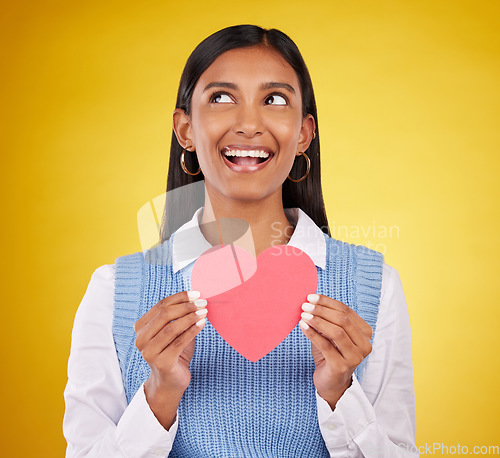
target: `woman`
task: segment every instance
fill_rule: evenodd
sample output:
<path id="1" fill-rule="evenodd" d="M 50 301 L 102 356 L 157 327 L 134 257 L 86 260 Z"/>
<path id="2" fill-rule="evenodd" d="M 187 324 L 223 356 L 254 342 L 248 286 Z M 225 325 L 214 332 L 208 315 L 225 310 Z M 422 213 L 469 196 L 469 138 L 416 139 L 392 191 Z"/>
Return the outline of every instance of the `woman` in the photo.
<path id="1" fill-rule="evenodd" d="M 64 431 L 68 444 L 67 456 L 279 457 L 284 456 L 409 456 L 415 441 L 415 414 L 409 321 L 401 284 L 396 270 L 384 264 L 382 254 L 330 238 L 321 190 L 318 125 L 314 95 L 308 71 L 295 44 L 283 32 L 244 25 L 223 29 L 204 40 L 189 57 L 181 79 L 173 121 L 173 129 L 167 191 L 202 181 L 204 192 L 203 208 L 194 194 L 182 193 L 182 206 L 167 200 L 160 244 L 148 251 L 118 258 L 115 265 L 96 269 L 76 316 L 68 372 Z M 302 319 L 280 345 L 256 362 L 249 362 L 229 346 L 206 319 L 208 302 L 192 289 L 190 280 L 194 262 L 206 249 L 228 241 L 219 224 L 222 218 L 245 221 L 257 256 L 273 245 L 290 245 L 302 249 L 316 265 L 319 286 L 304 301 Z M 230 241 L 242 245 L 245 238 L 233 235 Z"/>

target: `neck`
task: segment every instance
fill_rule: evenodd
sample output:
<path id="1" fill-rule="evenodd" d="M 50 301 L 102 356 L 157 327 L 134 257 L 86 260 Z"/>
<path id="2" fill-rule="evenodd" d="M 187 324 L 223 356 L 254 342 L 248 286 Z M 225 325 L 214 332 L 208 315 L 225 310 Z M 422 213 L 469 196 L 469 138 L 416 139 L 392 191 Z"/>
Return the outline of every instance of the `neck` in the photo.
<path id="1" fill-rule="evenodd" d="M 258 201 L 237 201 L 229 199 L 220 199 L 215 195 L 209 196 L 209 192 L 205 186 L 205 204 L 201 220 L 200 229 L 204 237 L 212 246 L 233 243 L 245 249 L 256 256 L 271 246 L 287 244 L 294 230 L 293 225 L 288 221 L 283 207 L 281 189 L 272 195 Z"/>

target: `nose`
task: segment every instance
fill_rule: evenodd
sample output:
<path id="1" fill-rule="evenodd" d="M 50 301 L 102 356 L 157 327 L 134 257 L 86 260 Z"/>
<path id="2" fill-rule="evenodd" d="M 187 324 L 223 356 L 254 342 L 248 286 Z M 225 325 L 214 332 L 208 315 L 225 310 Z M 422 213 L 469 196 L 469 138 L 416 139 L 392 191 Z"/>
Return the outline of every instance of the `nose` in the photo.
<path id="1" fill-rule="evenodd" d="M 238 134 L 243 135 L 250 138 L 263 133 L 264 129 L 262 117 L 258 107 L 249 105 L 241 105 L 238 110 L 236 116 L 234 127 L 234 131 Z"/>

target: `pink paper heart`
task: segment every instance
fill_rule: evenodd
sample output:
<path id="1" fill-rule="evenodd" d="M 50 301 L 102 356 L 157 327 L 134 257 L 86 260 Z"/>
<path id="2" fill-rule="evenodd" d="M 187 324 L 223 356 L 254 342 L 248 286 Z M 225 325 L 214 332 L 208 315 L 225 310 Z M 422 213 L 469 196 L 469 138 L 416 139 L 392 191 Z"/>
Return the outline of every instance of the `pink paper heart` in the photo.
<path id="1" fill-rule="evenodd" d="M 191 277 L 192 289 L 201 292 L 201 297 L 207 299 L 208 320 L 229 345 L 248 360 L 255 362 L 262 358 L 280 344 L 299 322 L 302 303 L 307 300 L 307 294 L 315 292 L 318 284 L 317 269 L 309 256 L 299 249 L 291 246 L 280 245 L 269 248 L 260 254 L 256 259 L 241 247 L 230 245 L 212 247 L 200 256 L 194 264 Z"/>

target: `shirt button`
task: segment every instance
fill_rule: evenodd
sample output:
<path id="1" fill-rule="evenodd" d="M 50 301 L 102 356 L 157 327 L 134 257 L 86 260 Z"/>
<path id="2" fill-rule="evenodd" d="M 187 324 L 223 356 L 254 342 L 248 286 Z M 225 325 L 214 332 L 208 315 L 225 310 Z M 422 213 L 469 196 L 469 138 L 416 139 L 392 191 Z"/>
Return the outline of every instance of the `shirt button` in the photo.
<path id="1" fill-rule="evenodd" d="M 329 424 L 327 428 L 332 431 L 336 429 L 337 427 L 337 425 L 335 424 Z"/>
<path id="2" fill-rule="evenodd" d="M 156 449 L 154 453 L 157 456 L 165 456 L 165 452 L 166 453 L 164 449 L 160 448 L 158 449 Z"/>

